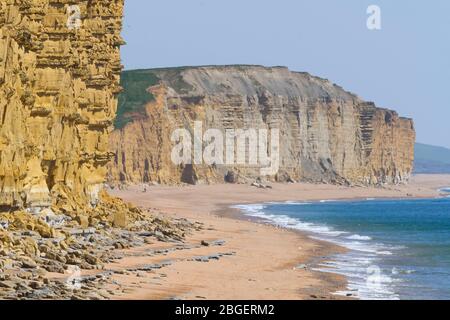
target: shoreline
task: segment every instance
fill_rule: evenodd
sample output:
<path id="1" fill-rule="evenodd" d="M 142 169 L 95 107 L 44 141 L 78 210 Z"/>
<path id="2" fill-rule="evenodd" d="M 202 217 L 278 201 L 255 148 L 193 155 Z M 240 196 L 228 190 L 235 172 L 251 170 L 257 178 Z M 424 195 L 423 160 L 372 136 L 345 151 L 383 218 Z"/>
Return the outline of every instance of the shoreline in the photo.
<path id="1" fill-rule="evenodd" d="M 314 252 L 314 255 L 308 256 L 305 262 L 297 264 L 306 267 L 313 273 L 317 273 L 316 276 L 329 282 L 328 293 L 337 299 L 359 299 L 355 296 L 337 294 L 337 292 L 342 292 L 346 291 L 348 283 L 345 276 L 330 272 L 330 273 L 317 270 L 318 264 L 329 261 L 332 256 L 349 252 L 351 250 L 336 243 L 330 241 L 313 238 L 314 234 L 313 233 L 283 226 L 276 225 L 267 218 L 252 216 L 245 213 L 243 209 L 237 207 L 242 204 L 236 204 L 231 206 L 227 205 L 220 208 L 212 212 L 212 214 L 222 217 L 254 224 L 257 224 L 267 226 L 274 228 L 274 232 L 281 231 L 291 233 L 305 241 L 305 238 L 310 241 L 318 245 L 319 249 Z M 264 203 L 271 203 L 269 201 Z"/>
<path id="2" fill-rule="evenodd" d="M 113 191 L 111 193 L 137 205 L 157 211 L 172 218 L 184 218 L 202 223 L 204 227 L 202 231 L 196 231 L 186 238 L 186 243 L 192 245 L 207 241 L 223 239 L 226 243 L 219 248 L 223 251 L 230 250 L 235 254 L 202 264 L 192 260 L 192 255 L 213 254 L 219 249 L 211 246 L 197 246 L 188 253 L 183 251 L 173 254 L 169 254 L 167 258 L 176 262 L 165 268 L 158 284 L 150 283 L 138 285 L 119 298 L 124 299 L 262 299 L 348 299 L 348 297 L 334 295 L 338 291 L 347 291 L 347 279 L 340 275 L 311 270 L 310 266 L 326 260 L 333 254 L 342 253 L 348 249 L 329 242 L 311 239 L 307 231 L 284 229 L 250 219 L 229 206 L 269 202 L 333 200 L 352 200 L 372 198 L 426 198 L 439 196 L 439 189 L 450 185 L 450 175 L 421 175 L 414 177 L 410 185 L 385 188 L 348 187 L 314 184 L 273 185 L 273 189 L 258 189 L 245 185 L 221 185 L 174 187 L 153 186 L 145 194 L 138 185 L 127 190 Z M 119 263 L 123 266 L 157 261 L 147 257 L 133 259 L 125 258 Z M 132 275 L 119 280 L 125 283 L 133 283 L 136 279 Z M 306 265 L 307 269 L 295 269 L 300 265 Z"/>

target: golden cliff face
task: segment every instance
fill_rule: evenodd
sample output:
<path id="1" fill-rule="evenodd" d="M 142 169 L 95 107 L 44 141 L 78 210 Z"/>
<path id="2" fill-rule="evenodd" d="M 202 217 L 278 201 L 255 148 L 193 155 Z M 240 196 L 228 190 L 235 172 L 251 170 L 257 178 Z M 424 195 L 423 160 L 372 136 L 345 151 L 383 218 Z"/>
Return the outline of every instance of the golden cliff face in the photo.
<path id="1" fill-rule="evenodd" d="M 123 0 L 72 1 L 26 0 L 2 0 L 0 8 L 0 206 L 4 209 L 30 209 L 34 211 L 52 206 L 68 212 L 93 206 L 97 203 L 107 171 L 106 166 L 111 157 L 108 140 L 117 106 L 115 95 L 119 92 L 120 60 L 120 46 L 123 42 L 120 36 L 123 7 Z M 80 14 L 80 21 L 75 15 L 78 9 Z"/>
<path id="2" fill-rule="evenodd" d="M 368 103 L 328 81 L 302 73 L 291 72 L 286 67 L 269 68 L 254 66 L 235 66 L 215 67 L 205 67 L 132 71 L 124 73 L 125 88 L 119 108 L 119 127 L 111 134 L 110 145 L 116 156 L 110 167 L 110 183 L 142 183 L 153 182 L 166 184 L 193 183 L 219 183 L 225 180 L 247 182 L 257 178 L 281 181 L 305 181 L 371 185 L 408 182 L 413 166 L 415 133 L 412 120 L 399 117 L 395 111 L 377 108 L 373 103 Z M 248 165 L 208 165 L 204 164 L 176 165 L 171 160 L 171 152 L 174 145 L 170 138 L 175 129 L 186 128 L 193 133 L 195 121 L 201 121 L 204 130 L 211 128 L 220 130 L 257 128 L 271 130 L 278 129 L 280 134 L 279 143 L 280 167 L 275 175 L 261 176 L 260 167 Z M 144 98 L 138 109 L 138 101 L 129 101 L 138 94 L 134 91 L 127 94 L 128 87 L 135 89 L 139 84 L 143 93 L 147 88 L 153 99 Z"/>

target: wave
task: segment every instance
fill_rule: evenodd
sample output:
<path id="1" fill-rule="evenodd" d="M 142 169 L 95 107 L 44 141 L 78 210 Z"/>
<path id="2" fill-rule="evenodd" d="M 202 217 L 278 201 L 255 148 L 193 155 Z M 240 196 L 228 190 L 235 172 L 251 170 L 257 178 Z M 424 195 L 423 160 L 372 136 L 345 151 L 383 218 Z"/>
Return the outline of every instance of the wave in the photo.
<path id="1" fill-rule="evenodd" d="M 351 251 L 347 253 L 333 256 L 331 261 L 325 261 L 317 266 L 316 271 L 326 272 L 344 275 L 348 280 L 348 291 L 334 293 L 340 295 L 351 295 L 363 299 L 371 300 L 382 299 L 398 299 L 399 297 L 394 291 L 393 284 L 396 280 L 390 276 L 395 274 L 390 270 L 381 270 L 376 266 L 384 256 L 392 255 L 394 251 L 404 248 L 399 246 L 390 246 L 383 244 L 374 242 L 372 238 L 364 235 L 354 234 L 322 224 L 307 222 L 285 215 L 272 214 L 266 211 L 268 205 L 264 204 L 251 204 L 249 205 L 237 205 L 232 207 L 241 210 L 245 215 L 262 219 L 267 221 L 276 226 L 298 230 L 309 233 L 311 238 L 324 241 L 328 241 L 347 248 Z M 280 204 L 287 204 L 291 205 L 306 204 L 302 202 L 286 202 Z M 326 203 L 334 200 L 322 200 Z"/>
<path id="2" fill-rule="evenodd" d="M 308 205 L 313 203 L 308 202 L 304 202 L 290 201 L 286 201 L 282 204 L 297 205 Z M 278 204 L 280 204 L 279 202 Z"/>
<path id="3" fill-rule="evenodd" d="M 327 226 L 305 222 L 301 222 L 301 221 L 295 218 L 290 217 L 286 215 L 281 215 L 269 214 L 263 211 L 268 207 L 264 205 L 253 204 L 251 205 L 237 205 L 232 207 L 234 208 L 241 209 L 248 216 L 265 219 L 269 221 L 273 224 L 280 227 L 287 227 L 298 230 L 330 236 L 338 236 L 344 234 L 348 234 L 347 232 L 334 230 L 334 229 Z"/>
<path id="4" fill-rule="evenodd" d="M 450 187 L 446 187 L 438 189 L 439 192 L 446 193 L 450 193 Z"/>
<path id="5" fill-rule="evenodd" d="M 355 235 L 352 235 L 346 238 L 350 240 L 355 240 L 368 241 L 372 240 L 372 238 L 368 236 L 361 236 L 357 234 L 353 234 Z"/>
<path id="6" fill-rule="evenodd" d="M 256 204 L 250 204 L 248 205 L 240 205 L 232 206 L 232 208 L 234 208 L 242 210 L 248 215 L 257 214 L 263 214 L 263 210 L 268 207 L 266 205 Z"/>

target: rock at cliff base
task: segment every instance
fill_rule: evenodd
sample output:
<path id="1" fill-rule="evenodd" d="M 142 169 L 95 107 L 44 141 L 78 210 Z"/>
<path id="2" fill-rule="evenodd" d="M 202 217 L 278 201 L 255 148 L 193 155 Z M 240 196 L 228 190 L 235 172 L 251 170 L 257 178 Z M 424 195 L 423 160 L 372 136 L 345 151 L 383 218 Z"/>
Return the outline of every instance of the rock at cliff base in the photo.
<path id="1" fill-rule="evenodd" d="M 117 228 L 125 228 L 127 225 L 127 217 L 125 212 L 121 211 L 118 211 L 114 213 L 113 226 Z"/>

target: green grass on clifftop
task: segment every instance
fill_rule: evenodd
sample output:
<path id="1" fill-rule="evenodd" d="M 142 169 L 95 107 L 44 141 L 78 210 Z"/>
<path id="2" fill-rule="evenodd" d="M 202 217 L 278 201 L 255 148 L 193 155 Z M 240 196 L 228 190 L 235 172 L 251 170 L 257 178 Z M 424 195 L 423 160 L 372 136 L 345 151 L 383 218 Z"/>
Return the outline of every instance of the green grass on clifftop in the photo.
<path id="1" fill-rule="evenodd" d="M 155 74 L 148 70 L 135 70 L 131 71 L 126 71 L 122 72 L 120 82 L 123 89 L 118 98 L 118 108 L 115 123 L 114 122 L 115 129 L 120 129 L 133 120 L 133 115 L 134 115 L 144 112 L 144 106 L 149 102 L 153 101 L 154 97 L 151 93 L 147 91 L 148 88 L 159 83 L 159 79 Z"/>

